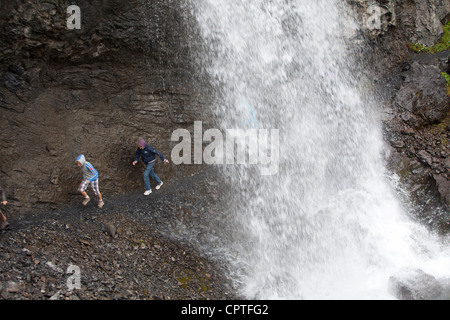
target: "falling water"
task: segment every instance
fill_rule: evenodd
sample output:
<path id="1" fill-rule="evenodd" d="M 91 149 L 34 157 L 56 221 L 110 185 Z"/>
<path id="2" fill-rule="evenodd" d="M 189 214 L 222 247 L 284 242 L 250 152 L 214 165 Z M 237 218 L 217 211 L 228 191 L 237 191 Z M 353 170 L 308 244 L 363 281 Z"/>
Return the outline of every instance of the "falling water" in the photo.
<path id="1" fill-rule="evenodd" d="M 435 242 L 422 227 L 410 220 L 407 208 L 397 198 L 394 186 L 395 179 L 386 172 L 383 156 L 386 152 L 377 116 L 376 101 L 364 91 L 362 75 L 351 70 L 357 65 L 347 44 L 349 38 L 357 32 L 357 26 L 346 15 L 347 10 L 342 0 L 192 0 L 193 13 L 199 25 L 204 45 L 202 61 L 215 89 L 215 106 L 221 129 L 233 128 L 276 129 L 279 133 L 278 149 L 279 153 L 278 173 L 270 175 L 261 175 L 254 165 L 238 164 L 224 166 L 232 185 L 230 207 L 236 223 L 234 241 L 227 243 L 234 277 L 246 297 L 269 299 L 351 299 L 392 298 L 387 289 L 388 276 L 403 266 L 416 266 L 437 276 L 448 276 L 449 262 L 448 248 Z M 256 144 L 260 141 L 250 141 L 249 145 Z"/>

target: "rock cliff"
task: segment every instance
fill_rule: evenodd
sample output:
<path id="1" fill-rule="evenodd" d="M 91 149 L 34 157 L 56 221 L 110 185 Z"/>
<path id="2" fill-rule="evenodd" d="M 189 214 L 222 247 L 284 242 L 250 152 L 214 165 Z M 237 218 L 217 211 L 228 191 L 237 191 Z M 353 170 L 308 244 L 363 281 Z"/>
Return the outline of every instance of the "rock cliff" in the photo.
<path id="1" fill-rule="evenodd" d="M 418 217 L 435 228 L 445 232 L 450 228 L 449 206 L 450 202 L 450 164 L 448 160 L 449 150 L 448 140 L 450 136 L 450 96 L 443 73 L 448 73 L 450 68 L 450 45 L 447 32 L 444 38 L 444 26 L 450 22 L 450 5 L 449 1 L 431 0 L 416 0 L 402 1 L 394 0 L 372 1 L 363 0 L 349 1 L 363 29 L 364 49 L 360 51 L 362 58 L 366 63 L 372 87 L 382 103 L 382 116 L 386 139 L 392 147 L 388 167 L 399 176 L 401 183 L 410 192 L 410 199 L 414 204 Z M 439 50 L 412 50 L 417 48 L 430 47 L 440 42 Z"/>
<path id="2" fill-rule="evenodd" d="M 0 178 L 8 188 L 8 196 L 13 207 L 25 211 L 33 208 L 56 207 L 76 200 L 80 173 L 74 162 L 76 156 L 81 153 L 100 171 L 100 186 L 104 196 L 142 189 L 141 168 L 132 168 L 131 163 L 138 139 L 142 137 L 168 157 L 175 142 L 169 142 L 173 129 L 193 126 L 193 120 L 210 121 L 208 86 L 193 53 L 196 47 L 195 26 L 185 1 L 167 0 L 115 0 L 106 2 L 78 0 L 70 3 L 63 0 L 1 1 L 0 24 L 0 65 L 1 159 Z M 362 33 L 355 36 L 355 44 L 361 45 L 360 52 L 367 64 L 373 89 L 381 96 L 386 137 L 392 147 L 389 167 L 399 175 L 416 202 L 420 216 L 432 217 L 432 225 L 448 230 L 448 217 L 450 164 L 448 160 L 449 118 L 449 98 L 441 72 L 449 72 L 448 50 L 433 54 L 413 52 L 409 45 L 415 43 L 431 46 L 443 36 L 443 26 L 450 20 L 450 2 L 438 0 L 384 0 L 380 1 L 348 0 L 354 11 L 350 13 L 363 28 Z M 189 174 L 196 166 L 159 166 L 155 169 L 163 180 Z M 67 25 L 74 13 L 66 13 L 70 4 L 79 6 L 80 30 Z"/>
<path id="3" fill-rule="evenodd" d="M 205 97 L 200 93 L 201 85 L 196 84 L 194 63 L 191 57 L 192 36 L 186 32 L 188 27 L 184 9 L 179 1 L 127 1 L 117 0 L 106 3 L 97 1 L 74 1 L 80 9 L 81 29 L 69 29 L 67 23 L 72 16 L 66 13 L 69 3 L 65 1 L 20 1 L 2 1 L 0 16 L 0 63 L 1 83 L 0 88 L 1 134 L 1 179 L 8 188 L 8 196 L 11 205 L 22 210 L 49 206 L 56 207 L 76 199 L 76 191 L 81 177 L 74 161 L 77 155 L 83 153 L 100 173 L 100 187 L 105 196 L 143 188 L 141 167 L 131 166 L 138 139 L 143 137 L 155 148 L 170 157 L 170 138 L 173 129 L 188 126 L 195 120 L 202 120 L 207 113 Z M 185 175 L 190 168 L 157 165 L 156 170 L 163 180 L 172 176 Z"/>

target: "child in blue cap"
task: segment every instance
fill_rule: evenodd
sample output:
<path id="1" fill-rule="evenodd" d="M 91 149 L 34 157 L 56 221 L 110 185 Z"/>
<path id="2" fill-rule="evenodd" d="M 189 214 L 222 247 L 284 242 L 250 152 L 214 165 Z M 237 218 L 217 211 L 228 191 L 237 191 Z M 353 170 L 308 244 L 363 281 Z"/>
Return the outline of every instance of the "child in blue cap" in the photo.
<path id="1" fill-rule="evenodd" d="M 86 161 L 84 155 L 79 155 L 76 160 L 77 165 L 82 168 L 83 176 L 83 180 L 79 186 L 78 191 L 85 197 L 82 203 L 85 207 L 90 200 L 90 198 L 85 191 L 89 184 L 97 197 L 98 195 L 98 208 L 102 208 L 104 204 L 102 197 L 102 195 L 99 190 L 98 179 L 98 173 L 96 169 L 90 163 Z"/>

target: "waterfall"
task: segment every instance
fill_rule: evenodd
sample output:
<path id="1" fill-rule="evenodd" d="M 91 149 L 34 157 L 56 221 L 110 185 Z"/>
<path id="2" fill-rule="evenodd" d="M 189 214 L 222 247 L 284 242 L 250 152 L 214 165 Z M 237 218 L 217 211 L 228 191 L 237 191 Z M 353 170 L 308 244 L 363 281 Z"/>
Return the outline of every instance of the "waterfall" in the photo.
<path id="1" fill-rule="evenodd" d="M 377 101 L 364 88 L 364 75 L 357 71 L 357 62 L 347 41 L 358 32 L 358 25 L 348 17 L 344 1 L 334 0 L 191 0 L 192 12 L 198 24 L 203 44 L 202 64 L 214 88 L 215 100 L 214 107 L 221 129 L 242 129 L 242 139 L 248 142 L 247 148 L 264 145 L 263 130 L 278 130 L 277 149 L 262 152 L 277 153 L 277 170 L 271 174 L 262 175 L 258 161 L 224 165 L 224 171 L 231 182 L 230 203 L 234 223 L 232 240 L 225 243 L 234 278 L 244 296 L 251 299 L 391 299 L 387 286 L 389 275 L 404 266 L 417 266 L 438 276 L 448 276 L 449 262 L 448 246 L 434 239 L 426 229 L 411 219 L 408 206 L 399 199 L 395 187 L 396 179 L 385 168 L 385 155 L 388 151 L 384 143 L 377 115 Z M 248 129 L 253 129 L 257 134 L 248 136 Z"/>

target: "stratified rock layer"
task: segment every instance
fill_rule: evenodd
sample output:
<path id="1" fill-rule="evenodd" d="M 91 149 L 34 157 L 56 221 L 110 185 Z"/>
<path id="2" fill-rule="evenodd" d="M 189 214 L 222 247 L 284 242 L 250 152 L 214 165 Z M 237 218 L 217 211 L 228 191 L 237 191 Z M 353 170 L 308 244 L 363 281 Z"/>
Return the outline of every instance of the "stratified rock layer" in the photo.
<path id="1" fill-rule="evenodd" d="M 78 154 L 84 154 L 99 172 L 100 190 L 104 196 L 143 189 L 142 166 L 131 166 L 138 139 L 142 138 L 170 159 L 170 152 L 175 143 L 170 141 L 171 133 L 177 128 L 189 127 L 194 121 L 208 118 L 207 103 L 201 89 L 189 48 L 194 42 L 183 7 L 179 1 L 116 1 L 102 2 L 80 1 L 81 29 L 68 30 L 66 23 L 66 6 L 58 1 L 37 1 L 10 1 L 2 5 L 0 16 L 0 74 L 1 148 L 1 179 L 7 187 L 9 204 L 22 210 L 50 205 L 56 207 L 76 199 L 81 173 L 74 163 Z M 188 174 L 194 168 L 159 164 L 155 165 L 157 173 L 163 180 Z"/>
<path id="2" fill-rule="evenodd" d="M 214 121 L 210 112 L 212 95 L 196 54 L 201 45 L 198 41 L 195 23 L 187 1 L 165 0 L 117 0 L 105 2 L 77 1 L 81 11 L 81 28 L 69 30 L 67 26 L 67 4 L 59 1 L 18 0 L 3 2 L 0 14 L 0 124 L 1 162 L 0 179 L 7 188 L 10 207 L 26 210 L 39 207 L 55 207 L 75 200 L 81 175 L 73 160 L 82 152 L 100 173 L 100 188 L 104 196 L 143 189 L 142 167 L 131 167 L 137 139 L 144 138 L 168 158 L 175 143 L 169 138 L 175 129 L 192 127 L 194 121 Z M 386 136 L 392 147 L 390 169 L 397 172 L 417 201 L 417 206 L 426 221 L 433 221 L 441 229 L 448 230 L 449 178 L 448 150 L 449 128 L 449 97 L 446 93 L 445 80 L 439 73 L 449 71 L 448 51 L 431 58 L 426 54 L 417 55 L 408 48 L 408 44 L 417 42 L 426 45 L 436 43 L 442 35 L 442 27 L 450 19 L 450 2 L 437 0 L 384 1 L 348 0 L 354 11 L 349 13 L 362 27 L 362 33 L 355 36 L 354 44 L 364 59 L 371 86 L 381 98 Z M 159 162 L 155 170 L 163 180 L 184 176 L 195 170 L 194 166 L 162 166 Z"/>

